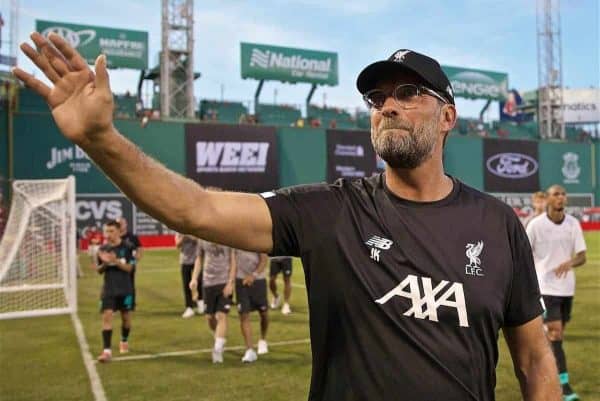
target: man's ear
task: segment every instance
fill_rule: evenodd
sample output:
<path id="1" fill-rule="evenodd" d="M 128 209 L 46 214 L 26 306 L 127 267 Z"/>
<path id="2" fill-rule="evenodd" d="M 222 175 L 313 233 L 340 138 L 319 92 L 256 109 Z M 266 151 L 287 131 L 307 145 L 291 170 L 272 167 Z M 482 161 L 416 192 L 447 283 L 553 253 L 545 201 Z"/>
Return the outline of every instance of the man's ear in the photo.
<path id="1" fill-rule="evenodd" d="M 457 114 L 455 106 L 450 104 L 445 104 L 442 108 L 440 115 L 440 130 L 443 131 L 448 132 L 452 130 L 456 124 L 457 118 Z"/>

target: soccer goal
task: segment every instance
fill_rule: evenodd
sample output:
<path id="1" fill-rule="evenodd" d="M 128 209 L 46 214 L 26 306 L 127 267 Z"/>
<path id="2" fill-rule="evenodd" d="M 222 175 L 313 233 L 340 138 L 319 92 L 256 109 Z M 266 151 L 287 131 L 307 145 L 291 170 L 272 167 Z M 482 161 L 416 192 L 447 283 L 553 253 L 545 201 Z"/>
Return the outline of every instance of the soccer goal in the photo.
<path id="1" fill-rule="evenodd" d="M 14 180 L 10 212 L 4 234 L 0 242 L 0 319 L 50 315 L 75 312 L 77 303 L 76 294 L 77 251 L 76 245 L 75 182 L 73 176 L 66 179 L 40 180 Z"/>

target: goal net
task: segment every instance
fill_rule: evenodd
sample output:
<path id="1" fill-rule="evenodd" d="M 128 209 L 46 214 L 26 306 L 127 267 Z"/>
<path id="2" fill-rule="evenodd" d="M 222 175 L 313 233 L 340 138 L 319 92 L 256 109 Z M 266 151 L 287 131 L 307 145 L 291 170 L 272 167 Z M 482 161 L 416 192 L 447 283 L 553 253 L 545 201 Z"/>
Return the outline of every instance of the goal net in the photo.
<path id="1" fill-rule="evenodd" d="M 76 311 L 76 273 L 77 267 L 75 201 L 75 181 L 72 176 L 66 179 L 46 180 L 14 180 L 10 212 L 4 234 L 0 242 L 0 319 L 70 313 Z"/>

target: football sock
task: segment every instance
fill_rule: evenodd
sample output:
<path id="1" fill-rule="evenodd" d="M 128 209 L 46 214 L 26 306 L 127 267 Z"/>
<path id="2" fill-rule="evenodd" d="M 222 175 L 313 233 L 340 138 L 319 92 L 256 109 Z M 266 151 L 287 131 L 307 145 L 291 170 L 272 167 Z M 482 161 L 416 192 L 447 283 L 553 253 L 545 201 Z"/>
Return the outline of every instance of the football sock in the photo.
<path id="1" fill-rule="evenodd" d="M 566 359 L 564 351 L 562 345 L 562 340 L 557 340 L 559 341 L 551 341 L 552 349 L 556 360 L 557 366 L 559 373 L 567 372 Z"/>
<path id="2" fill-rule="evenodd" d="M 127 328 L 122 326 L 121 329 L 121 340 L 122 342 L 126 342 L 128 341 L 128 337 L 130 332 L 130 328 Z"/>
<path id="3" fill-rule="evenodd" d="M 104 350 L 111 349 L 111 345 L 112 329 L 110 330 L 102 330 L 103 346 Z"/>
<path id="4" fill-rule="evenodd" d="M 218 351 L 222 351 L 224 347 L 226 341 L 225 338 L 219 337 L 217 337 L 215 338 L 214 349 Z"/>

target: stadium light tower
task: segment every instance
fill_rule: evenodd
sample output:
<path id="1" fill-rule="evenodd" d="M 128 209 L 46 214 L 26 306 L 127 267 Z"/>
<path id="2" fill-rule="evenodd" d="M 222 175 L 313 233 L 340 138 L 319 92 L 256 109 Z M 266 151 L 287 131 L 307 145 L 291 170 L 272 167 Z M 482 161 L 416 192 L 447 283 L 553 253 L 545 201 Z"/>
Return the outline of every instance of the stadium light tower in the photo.
<path id="1" fill-rule="evenodd" d="M 563 112 L 562 53 L 560 26 L 560 0 L 537 0 L 537 40 L 538 62 L 538 116 L 539 134 L 541 138 L 552 139 L 565 139 Z"/>
<path id="2" fill-rule="evenodd" d="M 18 41 L 19 11 L 19 0 L 11 0 L 10 21 L 10 35 L 9 39 L 10 43 L 10 51 L 9 56 L 15 60 L 15 66 L 16 62 L 18 47 Z"/>
<path id="3" fill-rule="evenodd" d="M 193 90 L 194 77 L 193 66 L 193 9 L 193 0 L 162 0 L 162 48 L 160 60 L 160 83 L 161 117 L 193 118 L 195 109 Z"/>

